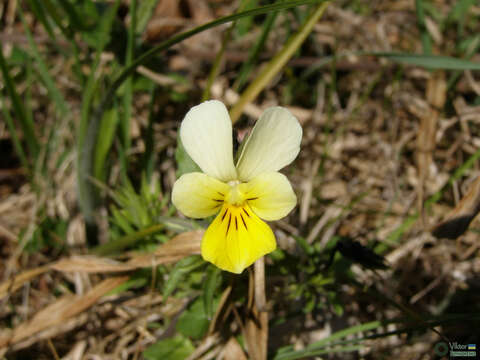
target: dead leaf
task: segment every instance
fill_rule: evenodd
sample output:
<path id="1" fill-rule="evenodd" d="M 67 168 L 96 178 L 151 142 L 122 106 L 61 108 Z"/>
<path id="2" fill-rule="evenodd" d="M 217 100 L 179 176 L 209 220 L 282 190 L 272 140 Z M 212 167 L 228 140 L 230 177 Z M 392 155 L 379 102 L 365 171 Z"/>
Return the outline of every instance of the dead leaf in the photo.
<path id="1" fill-rule="evenodd" d="M 431 232 L 437 238 L 442 238 L 455 239 L 463 234 L 468 228 L 470 224 L 480 211 L 480 175 L 470 187 L 468 191 L 454 209 L 446 216 L 444 220 L 435 226 L 433 228 Z"/>
<path id="2" fill-rule="evenodd" d="M 213 20 L 214 16 L 211 10 L 207 1 L 203 0 L 187 0 L 189 11 L 192 17 L 197 24 L 206 23 Z"/>
<path id="3" fill-rule="evenodd" d="M 181 10 L 180 1 L 176 0 L 160 0 L 158 3 L 153 15 L 147 25 L 145 33 L 145 40 L 148 42 L 157 42 L 165 39 L 169 37 L 179 30 L 185 23 L 186 19 Z"/>
<path id="4" fill-rule="evenodd" d="M 158 3 L 154 13 L 147 25 L 145 33 L 145 40 L 152 43 L 161 41 L 166 39 L 182 29 L 185 25 L 205 23 L 212 20 L 213 16 L 207 3 L 202 0 L 160 0 Z"/>

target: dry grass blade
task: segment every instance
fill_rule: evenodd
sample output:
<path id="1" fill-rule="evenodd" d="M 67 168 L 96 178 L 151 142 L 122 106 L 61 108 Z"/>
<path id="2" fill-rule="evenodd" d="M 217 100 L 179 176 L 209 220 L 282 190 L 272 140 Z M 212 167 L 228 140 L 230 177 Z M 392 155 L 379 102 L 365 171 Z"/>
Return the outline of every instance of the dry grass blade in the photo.
<path id="1" fill-rule="evenodd" d="M 103 258 L 92 256 L 73 256 L 70 258 L 61 260 L 51 265 L 52 269 L 63 272 L 76 272 L 97 273 L 118 272 L 132 270 L 136 268 L 136 266 L 123 263 L 107 258 Z"/>
<path id="2" fill-rule="evenodd" d="M 227 300 L 229 296 L 232 289 L 232 285 L 229 285 L 223 292 L 220 298 L 220 300 L 216 311 L 209 326 L 209 334 L 212 334 L 214 331 L 217 323 L 219 319 L 222 312 L 224 312 L 225 306 L 227 304 Z"/>
<path id="3" fill-rule="evenodd" d="M 438 238 L 442 238 L 455 239 L 463 234 L 468 228 L 470 224 L 480 211 L 480 177 L 478 177 L 471 186 L 469 190 L 466 194 L 453 210 L 448 214 L 443 221 L 435 226 L 432 230 L 433 235 Z"/>
<path id="4" fill-rule="evenodd" d="M 0 348 L 11 345 L 26 339 L 35 334 L 50 327 L 63 324 L 67 320 L 82 312 L 97 302 L 101 297 L 129 279 L 127 276 L 106 279 L 97 285 L 84 295 L 79 297 L 77 296 L 67 295 L 62 297 L 37 313 L 32 319 L 21 324 L 12 330 L 2 331 L 0 334 Z"/>
<path id="5" fill-rule="evenodd" d="M 247 358 L 244 352 L 238 342 L 234 337 L 231 337 L 226 344 L 223 350 L 221 355 L 219 357 L 220 359 L 229 360 L 247 360 Z"/>
<path id="6" fill-rule="evenodd" d="M 89 317 L 87 313 L 83 313 L 78 315 L 63 322 L 59 325 L 48 328 L 42 331 L 38 332 L 22 341 L 17 343 L 10 348 L 6 348 L 0 349 L 0 352 L 10 350 L 16 351 L 17 350 L 26 348 L 33 345 L 33 344 L 45 341 L 66 333 L 82 326 L 87 322 Z M 64 360 L 68 360 L 68 358 L 63 357 Z M 82 359 L 77 357 L 77 358 L 73 360 Z"/>
<path id="7" fill-rule="evenodd" d="M 148 267 L 175 262 L 187 256 L 196 254 L 200 254 L 200 245 L 204 230 L 196 230 L 177 235 L 168 242 L 160 246 L 154 253 L 146 255 L 133 255 L 128 262 L 124 263 L 116 261 L 111 259 L 92 256 L 74 256 L 70 258 L 62 259 L 50 265 L 47 265 L 26 271 L 5 282 L 0 285 L 0 299 L 17 290 L 25 283 L 51 269 L 63 272 L 102 273 L 117 272 L 123 272 L 138 269 L 136 268 Z"/>
<path id="8" fill-rule="evenodd" d="M 255 302 L 256 306 L 259 311 L 267 311 L 266 306 L 265 283 L 265 263 L 264 256 L 255 262 L 254 267 L 254 271 L 255 293 Z"/>
<path id="9" fill-rule="evenodd" d="M 162 256 L 183 255 L 185 256 L 200 253 L 200 243 L 204 233 L 204 230 L 192 230 L 194 231 L 184 232 L 176 236 L 166 243 L 158 248 L 154 253 L 157 256 Z"/>
<path id="10" fill-rule="evenodd" d="M 49 270 L 49 266 L 42 266 L 29 270 L 25 271 L 11 279 L 6 281 L 0 285 L 0 299 L 4 298 L 8 294 L 14 292 L 20 288 L 24 284 L 39 275 L 44 273 Z"/>
<path id="11" fill-rule="evenodd" d="M 430 168 L 432 161 L 432 157 L 436 144 L 436 132 L 439 115 L 439 109 L 443 108 L 446 98 L 446 93 L 447 87 L 443 71 L 438 71 L 431 76 L 427 83 L 426 96 L 430 108 L 420 120 L 420 126 L 417 138 L 417 164 L 419 173 L 418 194 L 418 205 L 419 211 L 422 215 L 423 222 L 425 225 L 425 219 L 423 215 L 423 205 L 425 184 L 430 176 Z"/>
<path id="12" fill-rule="evenodd" d="M 267 358 L 268 327 L 268 312 L 260 312 L 254 307 L 245 325 L 245 333 L 244 335 L 248 351 L 251 359 L 256 360 L 266 360 Z"/>
<path id="13" fill-rule="evenodd" d="M 265 282 L 264 275 L 264 258 L 262 258 L 255 263 L 253 280 L 254 284 L 254 304 L 249 314 L 244 330 L 245 334 L 244 334 L 248 350 L 251 358 L 255 360 L 267 360 L 268 330 L 268 313 L 266 310 Z M 252 277 L 250 277 L 250 281 L 252 281 Z"/>
<path id="14" fill-rule="evenodd" d="M 154 252 L 150 254 L 133 254 L 128 262 L 122 263 L 111 259 L 92 256 L 75 256 L 71 258 L 61 260 L 51 266 L 54 270 L 65 272 L 71 272 L 75 271 L 80 272 L 94 273 L 117 272 L 122 272 L 144 267 L 148 267 L 175 262 L 187 256 L 200 253 L 200 243 L 203 236 L 203 230 L 197 230 L 179 234 L 166 243 L 162 245 Z"/>
<path id="15" fill-rule="evenodd" d="M 218 333 L 216 333 L 208 336 L 202 340 L 201 344 L 199 344 L 196 348 L 185 360 L 191 360 L 202 359 L 206 356 L 208 356 L 212 353 L 212 349 L 216 347 L 219 343 L 220 341 L 220 337 Z"/>
<path id="16" fill-rule="evenodd" d="M 160 246 L 154 253 L 146 255 L 141 255 L 133 257 L 127 264 L 131 266 L 142 267 L 148 267 L 154 265 L 164 264 L 174 262 L 191 255 L 200 254 L 200 245 L 204 230 L 193 230 L 195 231 L 186 232 L 179 234 L 166 243 Z"/>

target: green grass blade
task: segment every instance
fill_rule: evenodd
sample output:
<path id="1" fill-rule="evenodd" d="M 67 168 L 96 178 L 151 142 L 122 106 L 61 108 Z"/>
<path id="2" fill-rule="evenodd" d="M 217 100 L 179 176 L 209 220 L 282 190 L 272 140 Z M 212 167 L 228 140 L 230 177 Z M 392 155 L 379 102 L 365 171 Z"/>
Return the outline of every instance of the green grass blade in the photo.
<path id="1" fill-rule="evenodd" d="M 119 5 L 119 0 L 110 8 L 102 18 L 102 22 L 99 26 L 103 35 L 97 45 L 95 58 L 85 88 L 82 98 L 81 118 L 77 136 L 77 180 L 79 204 L 86 221 L 90 227 L 93 223 L 93 213 L 96 201 L 96 190 L 91 182 L 89 178 L 93 176 L 95 149 L 98 131 L 103 114 L 102 113 L 97 121 L 91 120 L 91 107 L 95 96 L 95 92 L 98 83 L 95 77 L 96 71 L 100 63 L 100 57 L 108 41 L 108 37 Z"/>
<path id="2" fill-rule="evenodd" d="M 64 20 L 58 10 L 59 10 L 57 5 L 53 4 L 51 0 L 42 0 L 42 5 L 46 8 L 48 13 L 52 19 L 53 21 L 61 31 L 64 36 L 68 39 L 72 40 L 73 39 L 73 35 L 71 31 L 64 24 Z"/>
<path id="3" fill-rule="evenodd" d="M 202 259 L 202 257 L 197 255 L 193 255 L 182 259 L 177 262 L 172 270 L 169 274 L 169 276 L 167 280 L 162 294 L 164 301 L 168 300 L 167 299 L 178 286 L 181 280 L 191 272 L 197 268 L 207 263 Z"/>
<path id="4" fill-rule="evenodd" d="M 4 57 L 1 48 L 0 51 L 0 69 L 2 73 L 6 90 L 8 94 L 11 99 L 14 112 L 19 122 L 21 128 L 31 156 L 34 157 L 37 155 L 39 147 L 35 134 L 33 121 L 29 118 L 22 102 L 17 92 L 12 79 L 9 74 L 8 66 Z"/>
<path id="5" fill-rule="evenodd" d="M 74 6 L 72 5 L 70 0 L 58 0 L 59 3 L 67 15 L 69 19 L 69 22 L 71 25 L 76 31 L 80 31 L 88 29 L 88 27 L 82 18 L 77 12 Z"/>
<path id="6" fill-rule="evenodd" d="M 247 59 L 242 65 L 241 69 L 239 71 L 237 78 L 233 87 L 237 92 L 241 90 L 247 80 L 255 62 L 256 62 L 260 53 L 264 46 L 270 32 L 278 14 L 278 12 L 272 12 L 268 14 L 263 26 L 261 35 L 256 42 L 251 50 Z"/>
<path id="7" fill-rule="evenodd" d="M 221 270 L 215 266 L 211 264 L 209 264 L 206 270 L 206 274 L 205 279 L 203 283 L 202 294 L 202 299 L 206 315 L 210 320 L 213 316 L 215 291 L 221 282 Z"/>
<path id="8" fill-rule="evenodd" d="M 458 26 L 457 28 L 459 38 L 463 37 L 465 25 L 465 20 L 469 11 L 470 7 L 474 5 L 478 0 L 458 0 L 452 7 L 450 12 L 447 17 L 449 20 L 453 20 L 458 22 Z"/>
<path id="9" fill-rule="evenodd" d="M 202 95 L 202 102 L 210 99 L 210 90 L 212 85 L 219 73 L 226 48 L 228 42 L 229 44 L 232 34 L 232 32 L 235 26 L 235 22 L 234 21 L 226 31 L 223 38 L 221 48 L 217 54 L 208 77 L 205 88 Z"/>
<path id="10" fill-rule="evenodd" d="M 277 75 L 297 50 L 307 37 L 324 12 L 329 3 L 325 2 L 317 6 L 317 8 L 310 15 L 299 31 L 291 37 L 281 51 L 275 56 L 258 76 L 254 82 L 249 85 L 230 112 L 231 119 L 234 124 L 237 121 L 246 105 L 254 99 L 265 87 L 272 79 L 276 75 Z"/>
<path id="11" fill-rule="evenodd" d="M 421 40 L 424 54 L 431 54 L 432 47 L 431 40 L 430 36 L 427 29 L 425 20 L 424 5 L 423 0 L 415 0 L 416 13 L 418 26 L 421 36 Z"/>
<path id="12" fill-rule="evenodd" d="M 143 155 L 142 164 L 142 169 L 145 169 L 145 173 L 147 182 L 150 182 L 154 169 L 155 164 L 155 160 L 154 135 L 153 126 L 155 118 L 155 101 L 157 98 L 157 88 L 152 82 L 152 87 L 150 91 L 150 99 L 148 121 L 148 125 L 146 130 L 144 133 L 145 150 Z"/>
<path id="13" fill-rule="evenodd" d="M 144 31 L 154 11 L 154 8 L 157 2 L 157 0 L 143 0 L 137 5 L 139 5 L 137 11 L 136 29 L 136 33 L 141 35 Z"/>
<path id="14" fill-rule="evenodd" d="M 247 34 L 250 30 L 252 26 L 253 22 L 253 18 L 251 17 L 247 17 L 241 19 L 236 22 L 235 29 L 236 34 L 240 36 Z M 259 0 L 241 0 L 240 6 L 239 6 L 238 10 L 239 12 L 257 7 L 258 7 Z"/>
<path id="15" fill-rule="evenodd" d="M 45 29 L 49 37 L 53 42 L 54 44 L 56 43 L 55 39 L 55 35 L 52 27 L 49 22 L 41 3 L 37 0 L 28 0 L 28 3 L 31 10 L 37 19 L 38 19 Z"/>
<path id="16" fill-rule="evenodd" d="M 26 23 L 23 11 L 19 7 L 19 13 L 24 29 L 26 35 L 28 40 L 29 46 L 33 54 L 34 59 L 38 69 L 38 75 L 42 80 L 49 94 L 61 116 L 66 116 L 69 112 L 69 107 L 66 102 L 60 90 L 56 87 L 55 82 L 51 76 L 50 76 L 48 67 L 40 53 L 27 23 Z"/>
<path id="17" fill-rule="evenodd" d="M 3 101 L 0 105 L 3 114 L 6 121 L 7 126 L 16 152 L 18 156 L 23 167 L 28 170 L 31 169 L 25 152 L 19 138 L 12 118 L 7 108 L 5 107 Z"/>
<path id="18" fill-rule="evenodd" d="M 418 66 L 428 69 L 459 70 L 459 71 L 468 70 L 480 70 L 480 63 L 471 61 L 464 59 L 445 56 L 420 54 L 399 53 L 393 52 L 355 52 L 351 53 L 345 53 L 327 57 L 320 60 L 304 73 L 303 77 L 305 78 L 312 75 L 315 71 L 332 62 L 346 57 L 351 54 L 359 56 L 366 56 L 383 57 L 395 62 L 406 65 Z M 475 43 L 473 49 L 476 50 L 480 47 L 480 42 Z"/>
<path id="19" fill-rule="evenodd" d="M 252 18 L 245 18 L 238 20 L 234 21 L 229 27 L 225 33 L 223 38 L 220 51 L 218 52 L 216 56 L 207 80 L 206 86 L 202 95 L 202 101 L 207 101 L 210 97 L 210 90 L 216 77 L 218 76 L 226 48 L 227 44 L 229 43 L 232 36 L 233 30 L 236 28 L 237 24 L 241 27 L 240 20 L 250 19 Z M 250 9 L 256 5 L 253 0 L 242 0 L 237 10 L 238 14 L 246 9 Z M 243 24 L 244 28 L 250 26 L 246 24 Z"/>
<path id="20" fill-rule="evenodd" d="M 476 0 L 458 0 L 452 7 L 448 15 L 448 18 L 457 21 L 463 21 L 468 12 L 470 7 L 474 5 L 476 2 Z"/>
<path id="21" fill-rule="evenodd" d="M 102 136 L 97 143 L 95 148 L 94 171 L 94 177 L 105 183 L 106 175 L 106 171 L 105 162 L 114 139 L 115 133 L 117 128 L 118 120 L 118 112 L 116 107 L 113 107 L 104 113 L 104 117 L 101 122 L 100 128 L 100 132 Z"/>
<path id="22" fill-rule="evenodd" d="M 82 98 L 81 120 L 78 133 L 78 143 L 81 148 L 84 143 L 87 131 L 90 115 L 90 109 L 94 98 L 97 81 L 95 77 L 95 74 L 100 63 L 100 56 L 107 44 L 108 34 L 112 28 L 114 17 L 118 7 L 118 0 L 116 6 L 111 7 L 102 18 L 102 22 L 99 26 L 103 35 L 99 38 L 103 40 L 98 42 L 95 51 L 96 55 L 91 68 L 90 74 L 85 87 Z"/>
<path id="23" fill-rule="evenodd" d="M 383 57 L 396 62 L 408 65 L 413 65 L 423 67 L 429 69 L 460 70 L 480 70 L 480 63 L 462 59 L 445 56 L 416 54 L 394 53 L 378 52 L 380 53 L 372 53 L 366 54 L 379 57 Z"/>
<path id="24" fill-rule="evenodd" d="M 472 58 L 480 49 L 480 35 L 478 35 L 473 38 L 471 44 L 466 52 L 463 57 L 468 60 Z M 451 89 L 456 83 L 459 78 L 462 74 L 463 73 L 459 70 L 455 70 L 451 75 L 447 83 L 447 91 Z"/>
<path id="25" fill-rule="evenodd" d="M 123 107 L 123 112 L 120 125 L 122 143 L 124 152 L 128 154 L 131 143 L 130 136 L 130 120 L 132 111 L 131 108 L 133 93 L 132 77 L 129 77 L 126 81 L 124 86 Z M 131 21 L 128 33 L 126 55 L 126 67 L 130 66 L 133 61 L 134 56 L 135 38 L 137 0 L 131 0 L 130 7 L 130 17 Z M 127 168 L 126 162 L 123 166 L 125 172 Z M 127 161 L 127 156 L 125 156 L 125 161 Z"/>
<path id="26" fill-rule="evenodd" d="M 138 241 L 148 236 L 153 235 L 161 231 L 165 228 L 165 224 L 159 224 L 146 228 L 136 232 L 111 241 L 107 243 L 98 246 L 93 249 L 91 253 L 97 255 L 101 256 L 106 255 L 110 255 L 120 251 L 134 244 Z"/>
<path id="27" fill-rule="evenodd" d="M 364 347 L 361 345 L 355 345 L 349 346 L 344 347 L 323 349 L 313 350 L 307 350 L 307 349 L 281 354 L 275 356 L 274 360 L 293 360 L 307 358 L 311 358 L 316 356 L 330 354 L 332 353 L 351 352 L 360 350 Z"/>
<path id="28" fill-rule="evenodd" d="M 308 345 L 307 349 L 312 350 L 316 348 L 322 347 L 339 339 L 341 339 L 354 334 L 361 333 L 375 329 L 377 329 L 384 324 L 380 321 L 374 321 L 358 325 L 357 325 L 338 331 L 331 335 L 323 339 Z"/>
<path id="29" fill-rule="evenodd" d="M 71 28 L 65 25 L 62 16 L 58 11 L 58 7 L 49 0 L 28 0 L 30 7 L 37 18 L 38 18 L 45 28 L 51 40 L 51 43 L 54 45 L 58 52 L 66 57 L 70 57 L 71 55 L 65 47 L 60 46 L 51 24 L 47 16 L 48 14 L 55 25 L 59 28 L 61 32 L 69 42 L 70 47 L 73 49 L 73 56 L 76 61 L 73 65 L 76 74 L 83 84 L 83 78 L 81 68 L 81 63 L 79 55 L 80 51 L 74 36 L 75 35 Z"/>

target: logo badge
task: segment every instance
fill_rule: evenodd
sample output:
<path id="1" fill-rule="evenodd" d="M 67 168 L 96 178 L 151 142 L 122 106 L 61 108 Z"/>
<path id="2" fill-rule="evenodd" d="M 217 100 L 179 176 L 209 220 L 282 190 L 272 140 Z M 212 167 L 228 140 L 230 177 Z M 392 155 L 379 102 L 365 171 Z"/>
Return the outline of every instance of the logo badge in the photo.
<path id="1" fill-rule="evenodd" d="M 436 355 L 440 356 L 444 356 L 448 354 L 449 348 L 448 344 L 445 342 L 437 342 L 439 343 L 435 344 L 434 350 Z"/>

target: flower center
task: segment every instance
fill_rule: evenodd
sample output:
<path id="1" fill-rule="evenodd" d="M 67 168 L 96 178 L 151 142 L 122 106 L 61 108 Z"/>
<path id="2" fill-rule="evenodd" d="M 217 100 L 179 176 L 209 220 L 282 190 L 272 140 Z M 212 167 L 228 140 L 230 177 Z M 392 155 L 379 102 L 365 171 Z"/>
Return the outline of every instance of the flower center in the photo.
<path id="1" fill-rule="evenodd" d="M 241 191 L 241 186 L 240 188 L 241 183 L 239 181 L 235 180 L 236 181 L 231 181 L 227 184 L 230 186 L 230 190 L 228 192 L 225 197 L 225 202 L 228 204 L 236 206 L 241 206 L 245 203 L 246 199 L 246 198 L 245 194 Z"/>

